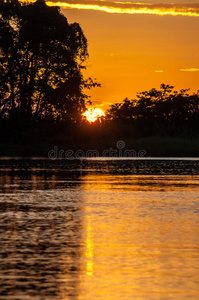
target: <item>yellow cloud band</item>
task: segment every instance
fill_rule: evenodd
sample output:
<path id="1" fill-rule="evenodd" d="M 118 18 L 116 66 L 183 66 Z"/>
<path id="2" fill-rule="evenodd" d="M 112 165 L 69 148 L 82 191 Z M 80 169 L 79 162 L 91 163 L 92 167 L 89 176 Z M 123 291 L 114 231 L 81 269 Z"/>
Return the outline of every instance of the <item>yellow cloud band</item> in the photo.
<path id="1" fill-rule="evenodd" d="M 56 5 L 64 8 L 68 8 L 88 10 L 94 10 L 101 11 L 109 13 L 130 14 L 150 14 L 164 16 L 164 15 L 183 16 L 199 16 L 199 4 L 160 4 L 139 4 L 115 2 L 99 1 L 83 1 L 78 1 L 56 2 L 47 1 L 47 5 L 52 6 Z"/>
<path id="2" fill-rule="evenodd" d="M 192 16 L 199 17 L 199 4 L 149 4 L 135 3 L 125 2 L 127 3 L 119 2 L 112 2 L 100 0 L 69 0 L 66 2 L 58 2 L 48 1 L 45 3 L 49 6 L 58 6 L 64 8 L 76 9 L 85 10 L 93 10 L 105 12 L 109 13 L 128 14 L 148 14 L 164 16 L 164 15 L 181 16 Z M 25 0 L 21 0 L 21 2 L 28 2 Z M 35 2 L 34 0 L 29 2 Z"/>
<path id="3" fill-rule="evenodd" d="M 189 72 L 199 71 L 199 69 L 197 68 L 190 68 L 188 69 L 180 69 L 180 71 Z"/>

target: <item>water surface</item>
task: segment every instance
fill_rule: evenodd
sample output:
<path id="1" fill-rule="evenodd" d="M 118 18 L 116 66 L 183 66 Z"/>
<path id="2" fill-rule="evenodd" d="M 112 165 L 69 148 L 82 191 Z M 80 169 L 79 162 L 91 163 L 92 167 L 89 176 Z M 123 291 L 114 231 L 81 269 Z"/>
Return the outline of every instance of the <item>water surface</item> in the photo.
<path id="1" fill-rule="evenodd" d="M 124 161 L 89 160 L 73 161 L 24 160 L 0 160 L 0 299 L 64 299 L 87 299 L 91 300 L 104 299 L 199 299 L 199 161 L 186 160 Z"/>

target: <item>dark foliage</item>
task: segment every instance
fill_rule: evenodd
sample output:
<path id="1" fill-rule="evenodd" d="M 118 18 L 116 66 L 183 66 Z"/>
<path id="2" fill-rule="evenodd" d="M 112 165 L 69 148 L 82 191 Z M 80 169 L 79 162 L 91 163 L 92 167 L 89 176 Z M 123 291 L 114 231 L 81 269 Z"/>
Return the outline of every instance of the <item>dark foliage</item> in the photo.
<path id="1" fill-rule="evenodd" d="M 87 47 L 87 40 L 81 28 L 78 23 L 68 24 L 67 20 L 60 12 L 59 7 L 48 7 L 43 0 L 39 0 L 32 4 L 21 4 L 16 0 L 14 1 L 0 2 L 0 75 L 1 79 L 0 84 L 0 119 L 5 118 L 13 120 L 28 120 L 55 119 L 59 120 L 68 119 L 77 121 L 85 107 L 85 102 L 88 98 L 83 89 L 98 85 L 90 79 L 84 80 L 82 73 L 85 61 L 88 56 Z"/>
<path id="2" fill-rule="evenodd" d="M 69 24 L 67 20 L 60 12 L 59 7 L 48 7 L 43 0 L 38 0 L 34 3 L 22 4 L 16 0 L 0 1 L 0 124 L 1 144 L 0 155 L 35 155 L 39 154 L 46 155 L 48 151 L 56 145 L 60 147 L 82 149 L 103 149 L 116 143 L 119 139 L 133 141 L 141 138 L 155 137 L 154 144 L 158 141 L 158 137 L 187 138 L 199 136 L 198 122 L 199 118 L 199 92 L 190 94 L 188 90 L 175 91 L 173 86 L 162 84 L 158 90 L 154 88 L 137 94 L 136 99 L 130 100 L 126 98 L 123 102 L 111 105 L 106 113 L 106 117 L 91 124 L 82 118 L 82 113 L 86 108 L 86 104 L 89 99 L 84 90 L 100 85 L 90 78 L 85 80 L 82 73 L 88 55 L 86 38 L 78 23 Z M 189 153 L 193 154 L 198 153 L 198 148 L 192 152 L 192 143 Z M 156 145 L 155 150 L 148 153 L 157 154 Z"/>
<path id="3" fill-rule="evenodd" d="M 118 103 L 111 105 L 107 112 L 107 120 L 116 124 L 120 124 L 121 127 L 125 126 L 129 128 L 134 128 L 134 132 L 142 136 L 143 135 L 178 135 L 186 131 L 192 134 L 198 133 L 199 109 L 199 92 L 190 94 L 188 89 L 180 90 L 179 92 L 175 91 L 173 86 L 162 84 L 159 90 L 154 88 L 148 91 L 142 92 L 137 94 L 137 98 L 132 100 L 125 99 L 122 103 Z"/>

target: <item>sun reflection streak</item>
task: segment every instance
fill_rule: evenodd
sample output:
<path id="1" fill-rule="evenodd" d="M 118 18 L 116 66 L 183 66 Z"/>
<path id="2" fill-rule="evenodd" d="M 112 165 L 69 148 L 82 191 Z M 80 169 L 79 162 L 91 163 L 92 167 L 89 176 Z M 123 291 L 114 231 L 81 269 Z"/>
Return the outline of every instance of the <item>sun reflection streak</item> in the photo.
<path id="1" fill-rule="evenodd" d="M 86 274 L 90 276 L 94 275 L 93 274 L 93 246 L 92 237 L 92 233 L 91 220 L 89 215 L 88 217 L 88 222 L 87 231 L 86 248 L 86 252 L 85 254 L 88 260 L 87 261 L 87 270 Z"/>

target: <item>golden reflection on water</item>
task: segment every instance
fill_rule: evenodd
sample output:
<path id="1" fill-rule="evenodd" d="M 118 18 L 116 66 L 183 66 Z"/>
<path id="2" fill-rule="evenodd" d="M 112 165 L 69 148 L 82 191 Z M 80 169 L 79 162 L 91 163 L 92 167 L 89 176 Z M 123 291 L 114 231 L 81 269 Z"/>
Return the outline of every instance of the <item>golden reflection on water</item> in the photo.
<path id="1" fill-rule="evenodd" d="M 92 280 L 85 276 L 83 293 L 78 298 L 83 299 L 156 299 L 198 299 L 199 295 L 199 207 L 199 189 L 191 190 L 188 183 L 198 187 L 198 178 L 186 177 L 184 181 L 178 177 L 162 178 L 158 187 L 157 177 L 151 179 L 144 177 L 135 178 L 131 176 L 112 176 L 88 175 L 84 180 L 83 186 L 85 191 L 84 196 L 85 205 L 84 207 L 88 220 L 86 245 L 87 253 L 91 253 L 88 249 L 92 248 L 91 254 L 92 258 Z M 146 182 L 142 191 L 139 182 Z M 88 271 L 90 264 L 89 259 L 86 266 Z M 156 184 L 156 188 L 151 186 L 149 184 Z M 92 243 L 90 238 L 92 229 Z"/>
<path id="2" fill-rule="evenodd" d="M 171 191 L 178 190 L 178 191 L 182 190 L 199 189 L 199 176 L 197 175 L 137 175 L 117 175 L 103 174 L 105 175 L 88 174 L 84 180 L 85 182 L 84 189 L 89 190 L 93 190 L 97 189 L 102 190 L 118 190 L 123 191 L 121 190 L 128 191 L 164 191 L 166 190 Z"/>
<path id="3" fill-rule="evenodd" d="M 87 261 L 87 270 L 86 274 L 90 276 L 94 275 L 93 274 L 93 263 L 92 259 L 93 255 L 93 250 L 92 235 L 91 218 L 91 216 L 87 216 L 88 221 L 87 230 L 86 249 L 87 247 L 86 256 L 88 260 Z"/>
<path id="4" fill-rule="evenodd" d="M 47 175 L 34 173 L 27 176 L 18 174 L 0 176 L 0 240 L 1 244 L 0 253 L 1 268 L 0 273 L 0 283 L 4 300 L 19 299 L 51 299 L 74 300 L 78 299 L 93 300 L 104 299 L 108 300 L 133 299 L 141 300 L 188 299 L 199 300 L 199 176 L 188 176 L 108 175 L 91 173 L 74 178 L 56 174 Z"/>

